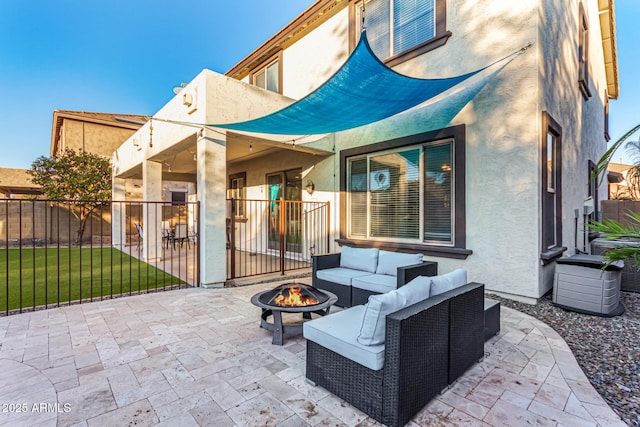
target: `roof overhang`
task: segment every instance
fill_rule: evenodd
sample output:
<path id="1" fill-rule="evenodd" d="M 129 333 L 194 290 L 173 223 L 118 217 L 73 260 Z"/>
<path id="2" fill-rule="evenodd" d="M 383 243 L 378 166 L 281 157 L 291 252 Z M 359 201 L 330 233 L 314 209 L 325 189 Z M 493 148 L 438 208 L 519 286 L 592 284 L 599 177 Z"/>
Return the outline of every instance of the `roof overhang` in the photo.
<path id="1" fill-rule="evenodd" d="M 6 194 L 17 195 L 39 195 L 43 193 L 40 187 L 30 187 L 12 186 L 8 186 L 0 185 L 0 193 Z"/>
<path id="2" fill-rule="evenodd" d="M 614 6 L 614 0 L 598 0 L 599 18 L 601 30 L 607 85 L 607 92 L 610 99 L 617 99 L 619 95 L 619 74 L 616 41 L 616 32 Z"/>
<path id="3" fill-rule="evenodd" d="M 608 171 L 607 176 L 608 182 L 611 183 L 620 183 L 624 181 L 624 177 L 622 173 L 613 171 Z"/>
<path id="4" fill-rule="evenodd" d="M 230 77 L 240 80 L 247 76 L 251 70 L 278 52 L 283 50 L 297 41 L 341 10 L 348 6 L 350 0 L 318 0 L 292 21 L 228 71 L 225 74 Z"/>

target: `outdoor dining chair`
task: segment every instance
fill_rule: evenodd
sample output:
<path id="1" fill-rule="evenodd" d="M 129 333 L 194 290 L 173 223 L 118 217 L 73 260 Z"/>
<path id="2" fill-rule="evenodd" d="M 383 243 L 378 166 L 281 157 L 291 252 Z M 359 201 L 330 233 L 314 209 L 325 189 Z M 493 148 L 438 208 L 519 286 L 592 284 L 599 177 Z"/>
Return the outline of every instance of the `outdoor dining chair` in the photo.
<path id="1" fill-rule="evenodd" d="M 174 247 L 175 249 L 176 242 L 179 242 L 181 248 L 186 241 L 187 247 L 189 250 L 190 246 L 188 228 L 188 223 L 177 223 L 175 227 L 174 235 L 173 239 Z"/>

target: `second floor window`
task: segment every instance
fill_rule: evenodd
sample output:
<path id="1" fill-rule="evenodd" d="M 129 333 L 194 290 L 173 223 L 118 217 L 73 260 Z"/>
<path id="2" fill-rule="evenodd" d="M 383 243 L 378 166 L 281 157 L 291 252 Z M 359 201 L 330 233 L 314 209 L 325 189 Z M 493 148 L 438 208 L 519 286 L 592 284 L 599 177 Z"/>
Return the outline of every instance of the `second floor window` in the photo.
<path id="1" fill-rule="evenodd" d="M 255 85 L 262 88 L 278 93 L 280 92 L 279 75 L 280 74 L 279 67 L 279 61 L 275 60 L 277 61 L 272 62 L 263 68 L 259 69 L 254 72 L 253 80 Z"/>
<path id="2" fill-rule="evenodd" d="M 587 16 L 582 3 L 579 4 L 579 10 L 578 55 L 579 71 L 578 69 L 579 77 L 579 86 L 585 100 L 592 96 L 589 87 L 588 58 L 589 50 L 589 42 L 588 44 L 589 37 Z"/>
<path id="3" fill-rule="evenodd" d="M 408 51 L 421 45 L 436 37 L 438 30 L 438 20 L 445 20 L 436 6 L 437 0 L 369 0 L 365 5 L 365 24 L 369 42 L 374 52 L 382 61 Z M 358 13 L 359 23 L 361 20 L 361 11 L 358 7 Z"/>

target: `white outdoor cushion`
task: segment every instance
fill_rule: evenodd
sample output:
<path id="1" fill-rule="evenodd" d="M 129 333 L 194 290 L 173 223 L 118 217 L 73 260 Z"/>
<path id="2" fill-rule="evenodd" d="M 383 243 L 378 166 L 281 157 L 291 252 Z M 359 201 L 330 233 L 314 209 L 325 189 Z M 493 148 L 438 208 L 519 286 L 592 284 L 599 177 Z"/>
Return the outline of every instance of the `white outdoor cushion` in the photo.
<path id="1" fill-rule="evenodd" d="M 407 302 L 407 306 L 409 306 L 423 300 L 428 299 L 431 295 L 431 277 L 423 276 L 418 276 L 406 284 L 398 288 L 398 293 L 405 295 Z"/>
<path id="2" fill-rule="evenodd" d="M 377 345 L 384 344 L 385 340 L 386 326 L 386 316 L 403 308 L 414 304 L 430 297 L 430 277 L 419 276 L 400 288 L 391 291 L 384 294 L 370 296 L 367 304 L 364 305 L 365 309 L 365 313 L 358 338 L 359 343 L 365 345 Z"/>
<path id="3" fill-rule="evenodd" d="M 415 254 L 392 252 L 380 250 L 378 257 L 378 262 L 376 272 L 376 274 L 381 274 L 393 276 L 397 276 L 397 268 L 403 266 L 419 264 L 423 262 L 423 255 L 419 253 Z"/>
<path id="4" fill-rule="evenodd" d="M 379 249 L 375 248 L 352 248 L 347 246 L 343 246 L 341 252 L 340 263 L 340 267 L 353 269 L 375 273 L 377 266 Z"/>
<path id="5" fill-rule="evenodd" d="M 397 285 L 397 279 L 396 277 L 379 274 L 369 274 L 364 276 L 354 277 L 351 283 L 352 287 L 363 289 L 374 292 L 385 293 L 396 289 Z"/>
<path id="6" fill-rule="evenodd" d="M 365 309 L 364 319 L 362 319 L 360 332 L 358 336 L 358 343 L 369 346 L 383 344 L 385 341 L 386 316 L 406 306 L 406 295 L 398 293 L 396 289 L 387 293 L 370 296 L 367 304 L 364 305 Z"/>
<path id="7" fill-rule="evenodd" d="M 431 297 L 467 284 L 467 271 L 464 269 L 457 269 L 449 273 L 443 275 L 435 276 L 431 277 L 431 286 L 430 284 L 431 292 Z"/>
<path id="8" fill-rule="evenodd" d="M 347 286 L 351 286 L 352 278 L 356 277 L 369 275 L 369 273 L 364 271 L 347 268 L 336 267 L 336 268 L 325 269 L 316 271 L 316 277 L 320 279 L 340 284 Z"/>
<path id="9" fill-rule="evenodd" d="M 384 345 L 368 346 L 358 343 L 357 338 L 364 313 L 364 306 L 360 305 L 306 322 L 303 326 L 303 336 L 308 340 L 312 341 L 345 357 L 373 370 L 381 370 L 384 365 Z"/>

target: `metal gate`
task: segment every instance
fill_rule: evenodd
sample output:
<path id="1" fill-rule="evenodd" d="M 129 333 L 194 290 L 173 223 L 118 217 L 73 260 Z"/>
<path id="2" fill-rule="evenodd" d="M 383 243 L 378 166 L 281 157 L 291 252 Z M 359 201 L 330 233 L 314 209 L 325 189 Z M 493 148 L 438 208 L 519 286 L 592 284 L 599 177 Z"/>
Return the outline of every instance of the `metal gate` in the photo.
<path id="1" fill-rule="evenodd" d="M 227 199 L 227 249 L 228 259 L 227 278 L 231 279 L 276 272 L 283 274 L 287 271 L 311 267 L 311 256 L 315 253 L 325 253 L 329 251 L 330 227 L 330 202 L 311 202 L 287 200 L 267 200 Z"/>

